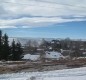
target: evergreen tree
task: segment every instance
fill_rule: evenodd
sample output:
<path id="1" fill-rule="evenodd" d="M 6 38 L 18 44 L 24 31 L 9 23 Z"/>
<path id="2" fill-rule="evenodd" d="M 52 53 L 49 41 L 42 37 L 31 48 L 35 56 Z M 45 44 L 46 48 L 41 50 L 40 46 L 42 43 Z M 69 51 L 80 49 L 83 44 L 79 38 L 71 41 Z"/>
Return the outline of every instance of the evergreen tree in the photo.
<path id="1" fill-rule="evenodd" d="M 7 60 L 8 60 L 8 58 L 10 54 L 10 49 L 8 41 L 9 43 L 7 34 L 4 34 L 3 39 L 2 52 L 2 59 Z"/>
<path id="2" fill-rule="evenodd" d="M 0 29 L 0 47 L 1 49 L 2 41 L 2 31 Z"/>
<path id="3" fill-rule="evenodd" d="M 16 45 L 16 54 L 17 52 L 16 60 L 21 60 L 21 59 L 23 56 L 23 50 L 20 42 L 19 41 Z"/>
<path id="4" fill-rule="evenodd" d="M 11 53 L 10 58 L 11 60 L 15 60 L 15 56 L 16 50 L 16 45 L 14 39 L 13 39 L 11 47 Z"/>
<path id="5" fill-rule="evenodd" d="M 22 57 L 23 51 L 23 50 L 21 46 L 21 43 L 20 42 L 16 44 L 15 43 L 14 39 L 11 46 L 9 46 L 9 43 L 7 34 L 4 34 L 4 36 L 2 36 L 2 31 L 0 29 L 0 60 L 10 60 L 8 59 L 13 60 L 20 60 L 23 56 Z"/>
<path id="6" fill-rule="evenodd" d="M 0 60 L 2 57 L 2 31 L 0 29 Z"/>
<path id="7" fill-rule="evenodd" d="M 20 43 L 16 43 L 16 45 L 14 40 L 13 39 L 11 50 L 11 59 L 15 61 L 18 60 L 20 60 L 23 56 L 22 57 L 23 51 L 21 47 L 21 44 Z"/>

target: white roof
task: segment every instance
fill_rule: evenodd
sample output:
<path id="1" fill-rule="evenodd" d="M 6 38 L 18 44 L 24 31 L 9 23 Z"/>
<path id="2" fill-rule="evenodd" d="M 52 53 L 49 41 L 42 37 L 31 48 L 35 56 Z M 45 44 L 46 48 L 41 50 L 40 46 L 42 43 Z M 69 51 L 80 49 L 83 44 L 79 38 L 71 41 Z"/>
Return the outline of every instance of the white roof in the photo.
<path id="1" fill-rule="evenodd" d="M 52 52 L 47 51 L 45 57 L 46 58 L 56 58 L 54 59 L 64 58 L 64 57 L 61 53 L 54 51 L 50 51 Z"/>
<path id="2" fill-rule="evenodd" d="M 23 59 L 28 59 L 33 61 L 38 60 L 39 60 L 40 56 L 41 55 L 35 55 L 28 54 L 24 55 Z"/>

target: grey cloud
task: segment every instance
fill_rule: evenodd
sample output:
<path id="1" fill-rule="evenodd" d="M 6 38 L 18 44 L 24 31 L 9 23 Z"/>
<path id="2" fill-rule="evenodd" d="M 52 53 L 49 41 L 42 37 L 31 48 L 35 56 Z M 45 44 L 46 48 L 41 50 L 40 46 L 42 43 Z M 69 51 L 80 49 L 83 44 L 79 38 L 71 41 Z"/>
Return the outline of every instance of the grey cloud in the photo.
<path id="1" fill-rule="evenodd" d="M 3 1 L 2 3 L 2 0 L 0 0 L 0 26 L 1 24 L 4 28 L 5 26 L 7 27 L 11 26 L 14 27 L 18 27 L 16 26 L 23 27 L 33 27 L 40 26 L 38 27 L 48 26 L 53 24 L 74 21 L 81 21 L 79 20 L 83 21 L 86 20 L 86 9 L 82 8 L 84 9 L 80 8 L 83 6 L 86 7 L 86 0 L 83 0 L 82 3 L 77 0 L 16 0 L 12 1 L 14 0 L 9 0 L 10 3 L 4 3 L 5 2 L 8 0 L 3 0 Z M 55 2 L 63 4 L 66 4 L 78 6 L 80 7 L 69 6 L 66 6 L 58 4 L 54 4 L 57 3 Z"/>

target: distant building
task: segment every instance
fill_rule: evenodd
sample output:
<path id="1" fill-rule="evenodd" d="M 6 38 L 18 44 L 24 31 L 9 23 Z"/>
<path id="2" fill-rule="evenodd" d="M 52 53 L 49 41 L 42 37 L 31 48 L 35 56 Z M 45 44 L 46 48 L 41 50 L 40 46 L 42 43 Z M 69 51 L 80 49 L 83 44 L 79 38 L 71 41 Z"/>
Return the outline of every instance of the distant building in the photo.
<path id="1" fill-rule="evenodd" d="M 83 57 L 86 57 L 86 52 L 83 52 Z"/>
<path id="2" fill-rule="evenodd" d="M 35 55 L 37 54 L 33 55 L 29 54 L 25 54 L 23 58 L 21 59 L 25 60 L 36 61 L 40 60 L 40 55 Z"/>
<path id="3" fill-rule="evenodd" d="M 66 58 L 70 59 L 72 53 L 73 55 L 74 51 L 72 50 L 65 50 L 61 49 L 61 54 Z"/>
<path id="4" fill-rule="evenodd" d="M 62 54 L 56 51 L 46 51 L 45 54 L 45 59 L 50 60 L 57 60 L 65 58 L 64 57 Z"/>

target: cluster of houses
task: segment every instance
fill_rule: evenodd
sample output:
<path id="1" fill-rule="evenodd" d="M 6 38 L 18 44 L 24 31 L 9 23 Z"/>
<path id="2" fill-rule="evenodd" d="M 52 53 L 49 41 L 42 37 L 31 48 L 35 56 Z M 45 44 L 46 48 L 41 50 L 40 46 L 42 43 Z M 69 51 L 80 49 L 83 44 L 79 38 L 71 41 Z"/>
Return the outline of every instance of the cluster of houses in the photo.
<path id="1" fill-rule="evenodd" d="M 43 59 L 50 61 L 51 60 L 55 60 L 64 59 L 65 58 L 60 52 L 52 51 L 46 51 L 42 56 L 40 53 L 32 54 L 25 54 L 23 58 L 23 60 L 27 60 L 36 61 Z"/>
<path id="2" fill-rule="evenodd" d="M 23 58 L 21 59 L 26 60 L 28 60 L 35 61 L 43 59 L 48 60 L 55 60 L 66 59 L 70 59 L 71 55 L 72 54 L 76 55 L 77 54 L 75 53 L 80 54 L 79 57 L 80 57 L 81 53 L 85 58 L 86 54 L 86 41 L 76 40 L 71 40 L 67 39 L 65 40 L 53 40 L 50 42 L 44 42 L 47 44 L 43 44 L 41 48 L 37 48 L 37 52 L 34 52 L 34 54 L 28 53 L 28 49 L 25 50 L 25 53 Z M 78 57 L 77 55 L 76 57 Z"/>
<path id="3" fill-rule="evenodd" d="M 41 54 L 41 53 L 30 54 L 29 52 L 28 54 L 24 54 L 24 57 L 22 59 L 27 61 L 28 60 L 28 61 L 41 61 L 42 59 L 46 61 L 54 61 L 55 60 L 56 61 L 56 60 L 70 59 L 70 56 L 69 53 L 70 51 L 63 50 L 64 51 L 64 53 L 61 53 L 56 51 L 47 51 L 44 54 Z M 86 56 L 86 52 L 83 52 L 83 54 Z M 86 57 L 80 57 L 80 58 L 86 58 Z M 77 60 L 79 57 L 77 57 Z M 74 58 L 76 58 L 74 57 Z M 66 52 L 66 53 L 65 52 Z M 64 54 L 65 53 L 65 54 Z"/>

